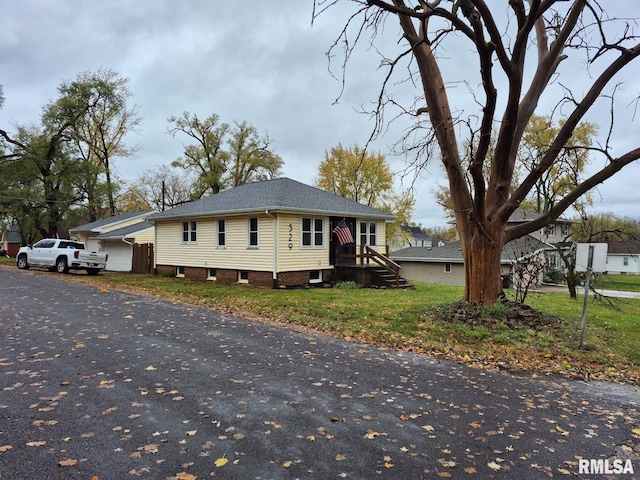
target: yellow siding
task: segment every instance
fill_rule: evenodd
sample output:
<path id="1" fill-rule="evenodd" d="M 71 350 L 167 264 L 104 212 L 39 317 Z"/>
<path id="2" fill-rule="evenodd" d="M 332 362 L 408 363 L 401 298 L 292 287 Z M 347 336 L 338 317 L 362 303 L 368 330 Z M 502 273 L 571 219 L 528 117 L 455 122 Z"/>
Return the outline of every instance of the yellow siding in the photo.
<path id="1" fill-rule="evenodd" d="M 226 247 L 217 249 L 217 218 L 196 219 L 197 223 L 197 242 L 193 244 L 187 243 L 182 243 L 182 221 L 156 222 L 156 262 L 160 265 L 169 265 L 214 268 L 259 271 L 273 271 L 273 226 L 272 219 L 265 215 L 259 217 L 259 248 L 248 248 L 247 244 L 248 226 L 248 217 L 223 217 L 226 221 Z"/>
<path id="2" fill-rule="evenodd" d="M 324 218 L 324 247 L 302 247 L 302 218 L 312 218 L 309 214 L 309 216 L 290 214 L 278 214 L 278 249 L 277 253 L 278 261 L 278 272 L 292 271 L 315 270 L 332 268 L 329 263 L 329 244 L 330 240 L 329 223 L 329 218 L 317 216 L 313 218 Z"/>
<path id="3" fill-rule="evenodd" d="M 222 217 L 226 222 L 226 248 L 217 248 L 217 218 L 205 218 L 197 219 L 197 244 L 182 244 L 182 220 L 156 222 L 156 262 L 160 265 L 169 265 L 255 271 L 274 271 L 274 220 L 277 226 L 276 272 L 281 272 L 328 269 L 333 267 L 329 264 L 331 235 L 329 217 L 295 214 L 277 213 L 274 218 L 265 214 L 259 215 L 259 248 L 248 248 L 248 216 Z M 320 247 L 302 247 L 302 217 L 309 218 L 324 218 L 324 245 Z M 380 220 L 377 224 L 377 245 L 371 247 L 382 253 L 385 252 L 385 222 Z M 356 241 L 359 245 L 359 227 L 360 219 L 358 219 Z"/>
<path id="4" fill-rule="evenodd" d="M 140 223 L 142 219 L 138 217 L 137 218 L 129 219 L 124 221 L 120 221 L 113 224 L 104 226 L 100 232 L 101 233 L 105 233 L 132 225 Z"/>
<path id="5" fill-rule="evenodd" d="M 135 233 L 135 243 L 143 244 L 146 243 L 154 243 L 154 238 L 155 236 L 153 227 L 148 229 Z"/>

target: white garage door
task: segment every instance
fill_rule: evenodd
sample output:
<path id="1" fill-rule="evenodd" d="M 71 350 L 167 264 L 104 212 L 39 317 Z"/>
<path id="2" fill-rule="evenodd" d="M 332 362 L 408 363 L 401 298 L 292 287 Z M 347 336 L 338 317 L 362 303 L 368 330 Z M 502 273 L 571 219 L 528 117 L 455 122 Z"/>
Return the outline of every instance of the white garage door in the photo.
<path id="1" fill-rule="evenodd" d="M 102 250 L 108 253 L 107 270 L 114 271 L 131 271 L 132 263 L 132 247 L 129 245 L 121 241 L 102 241 Z"/>

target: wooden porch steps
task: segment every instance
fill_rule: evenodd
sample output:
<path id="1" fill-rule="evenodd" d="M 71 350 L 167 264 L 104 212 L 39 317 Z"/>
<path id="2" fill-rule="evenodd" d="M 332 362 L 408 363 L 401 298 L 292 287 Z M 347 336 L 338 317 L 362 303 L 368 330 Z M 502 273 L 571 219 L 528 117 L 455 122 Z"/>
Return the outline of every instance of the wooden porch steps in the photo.
<path id="1" fill-rule="evenodd" d="M 402 276 L 399 276 L 396 282 L 396 275 L 391 273 L 388 270 L 380 268 L 374 268 L 373 271 L 374 275 L 378 281 L 374 283 L 378 286 L 386 288 L 390 288 L 415 289 L 415 286 Z"/>

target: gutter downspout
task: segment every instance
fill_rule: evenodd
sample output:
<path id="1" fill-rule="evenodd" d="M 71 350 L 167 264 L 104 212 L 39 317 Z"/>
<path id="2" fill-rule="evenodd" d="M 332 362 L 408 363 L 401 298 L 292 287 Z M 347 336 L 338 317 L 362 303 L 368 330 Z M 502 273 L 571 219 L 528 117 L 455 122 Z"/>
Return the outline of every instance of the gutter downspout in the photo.
<path id="1" fill-rule="evenodd" d="M 278 288 L 277 263 L 277 217 L 269 212 L 269 209 L 265 210 L 265 214 L 273 219 L 273 270 L 272 274 L 273 284 L 273 288 Z"/>

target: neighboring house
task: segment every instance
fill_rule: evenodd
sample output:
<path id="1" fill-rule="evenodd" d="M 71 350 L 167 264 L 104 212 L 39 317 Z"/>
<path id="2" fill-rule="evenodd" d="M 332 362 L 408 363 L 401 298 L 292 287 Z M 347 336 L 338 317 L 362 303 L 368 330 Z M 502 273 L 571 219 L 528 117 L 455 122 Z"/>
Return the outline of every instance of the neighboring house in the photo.
<path id="1" fill-rule="evenodd" d="M 443 246 L 433 247 L 410 247 L 390 253 L 390 258 L 401 266 L 402 276 L 408 280 L 439 284 L 465 286 L 465 272 L 461 244 L 460 240 Z M 503 277 L 508 283 L 516 282 L 514 267 L 520 261 L 524 261 L 532 256 L 540 257 L 540 262 L 544 262 L 544 251 L 551 246 L 531 236 L 526 236 L 508 243 L 503 249 L 501 261 L 501 269 Z"/>
<path id="2" fill-rule="evenodd" d="M 627 274 L 640 275 L 640 240 L 617 241 L 607 240 L 608 249 L 607 254 L 607 272 L 611 274 Z"/>
<path id="3" fill-rule="evenodd" d="M 97 235 L 93 239 L 99 242 L 101 250 L 109 253 L 107 265 L 107 269 L 111 271 L 132 271 L 132 263 L 134 255 L 133 251 L 134 245 L 153 244 L 155 236 L 154 225 L 146 221 L 143 221 L 138 223 Z M 153 267 L 153 259 L 151 259 L 150 266 Z M 151 271 L 151 268 L 143 270 L 147 272 Z"/>
<path id="4" fill-rule="evenodd" d="M 431 247 L 411 247 L 391 253 L 390 258 L 402 266 L 402 276 L 409 280 L 420 281 L 439 284 L 458 285 L 465 285 L 465 273 L 460 240 L 444 246 Z M 572 220 L 559 218 L 554 223 L 526 236 L 508 243 L 503 249 L 501 263 L 503 276 L 508 284 L 519 282 L 514 267 L 520 262 L 528 261 L 533 256 L 545 264 L 547 269 L 563 269 L 558 250 L 571 248 Z M 512 226 L 538 218 L 541 214 L 517 209 L 510 217 L 508 224 Z"/>
<path id="5" fill-rule="evenodd" d="M 141 212 L 132 212 L 114 216 L 89 223 L 70 229 L 70 234 L 73 239 L 82 242 L 88 250 L 108 252 L 109 256 L 107 264 L 107 270 L 116 271 L 131 271 L 133 254 L 133 243 L 143 244 L 154 242 L 153 225 L 146 222 L 146 218 L 156 211 L 143 211 Z"/>
<path id="6" fill-rule="evenodd" d="M 0 246 L 0 250 L 2 254 L 10 257 L 15 258 L 22 244 L 22 238 L 19 226 L 13 225 L 3 232 L 1 241 Z"/>
<path id="7" fill-rule="evenodd" d="M 335 267 L 340 260 L 355 263 L 356 248 L 364 244 L 379 252 L 385 253 L 386 223 L 394 220 L 392 215 L 287 178 L 245 184 L 229 190 L 152 215 L 147 219 L 155 224 L 155 247 L 156 269 L 158 274 L 170 274 L 181 277 L 230 283 L 246 283 L 274 287 L 293 286 L 332 280 Z M 354 243 L 340 244 L 345 237 L 353 238 Z M 339 232 L 335 227 L 345 227 Z M 352 254 L 345 258 L 340 254 Z"/>
<path id="8" fill-rule="evenodd" d="M 560 253 L 565 252 L 571 249 L 573 244 L 572 237 L 572 225 L 578 222 L 572 220 L 560 217 L 550 224 L 529 235 L 549 245 L 545 251 L 546 265 L 549 270 L 565 270 L 565 266 L 562 261 Z M 513 226 L 531 221 L 536 219 L 544 214 L 518 209 L 517 208 L 510 217 L 507 223 L 507 228 Z"/>
<path id="9" fill-rule="evenodd" d="M 402 228 L 402 230 L 406 240 L 405 246 L 425 247 L 429 248 L 433 246 L 432 240 L 422 231 L 420 227 L 411 226 L 407 226 Z"/>
<path id="10" fill-rule="evenodd" d="M 560 217 L 552 223 L 537 231 L 530 234 L 533 237 L 550 245 L 545 252 L 547 269 L 565 270 L 565 266 L 562 261 L 560 253 L 571 249 L 573 244 L 572 237 L 572 227 L 575 221 Z M 534 220 L 543 215 L 538 213 L 517 209 L 511 216 L 508 222 L 508 226 L 512 226 Z"/>

